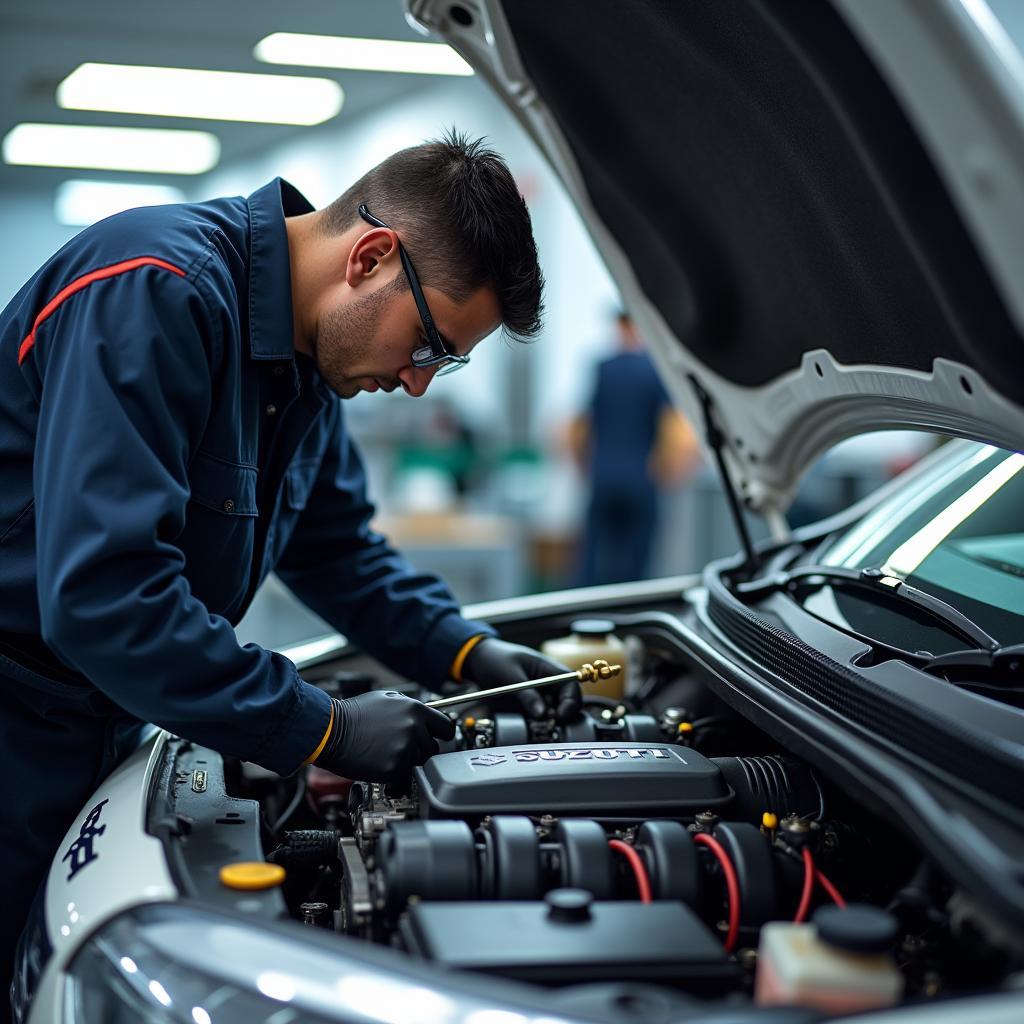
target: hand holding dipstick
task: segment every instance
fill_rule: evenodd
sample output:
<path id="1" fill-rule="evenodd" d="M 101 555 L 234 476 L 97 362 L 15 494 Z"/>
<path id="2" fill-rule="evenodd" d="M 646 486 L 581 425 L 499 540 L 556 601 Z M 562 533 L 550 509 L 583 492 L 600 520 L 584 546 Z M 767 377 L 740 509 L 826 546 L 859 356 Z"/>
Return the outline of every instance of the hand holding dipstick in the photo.
<path id="1" fill-rule="evenodd" d="M 592 683 L 617 676 L 621 671 L 621 665 L 611 665 L 606 661 L 599 659 L 591 663 L 584 664 L 580 669 L 538 679 L 524 681 L 487 689 L 478 690 L 455 696 L 426 701 L 427 706 L 435 708 L 443 708 L 461 704 L 474 703 L 489 698 L 503 695 L 525 689 L 537 688 L 573 680 Z"/>

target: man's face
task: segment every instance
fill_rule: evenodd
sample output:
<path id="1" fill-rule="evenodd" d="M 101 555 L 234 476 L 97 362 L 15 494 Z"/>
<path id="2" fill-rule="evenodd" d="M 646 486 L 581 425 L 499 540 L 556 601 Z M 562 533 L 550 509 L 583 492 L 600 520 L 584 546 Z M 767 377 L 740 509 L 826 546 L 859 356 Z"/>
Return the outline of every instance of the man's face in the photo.
<path id="1" fill-rule="evenodd" d="M 400 386 L 413 397 L 422 396 L 436 372 L 437 367 L 419 368 L 412 365 L 411 352 L 426 344 L 422 322 L 400 266 L 394 273 L 377 281 L 366 281 L 353 289 L 342 289 L 333 305 L 319 317 L 312 350 L 318 370 L 328 385 L 341 398 L 350 398 L 359 392 L 392 391 Z M 494 291 L 482 287 L 460 306 L 439 290 L 425 285 L 423 291 L 436 325 L 455 353 L 464 356 L 500 325 L 500 309 Z"/>

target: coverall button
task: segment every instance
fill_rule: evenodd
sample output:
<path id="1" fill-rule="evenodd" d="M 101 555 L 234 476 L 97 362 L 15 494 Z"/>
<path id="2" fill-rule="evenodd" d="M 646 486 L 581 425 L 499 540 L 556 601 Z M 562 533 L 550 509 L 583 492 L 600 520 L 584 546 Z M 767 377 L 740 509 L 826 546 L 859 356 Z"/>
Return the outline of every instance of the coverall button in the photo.
<path id="1" fill-rule="evenodd" d="M 274 368 L 273 372 L 275 376 L 279 376 L 283 375 L 285 371 L 284 367 L 279 365 Z"/>
<path id="2" fill-rule="evenodd" d="M 269 403 L 266 407 L 265 411 L 268 416 L 274 416 L 277 412 L 277 407 L 274 403 Z"/>
<path id="3" fill-rule="evenodd" d="M 222 507 L 225 512 L 231 512 L 235 509 L 235 504 L 234 500 L 230 499 L 226 499 L 223 503 Z"/>

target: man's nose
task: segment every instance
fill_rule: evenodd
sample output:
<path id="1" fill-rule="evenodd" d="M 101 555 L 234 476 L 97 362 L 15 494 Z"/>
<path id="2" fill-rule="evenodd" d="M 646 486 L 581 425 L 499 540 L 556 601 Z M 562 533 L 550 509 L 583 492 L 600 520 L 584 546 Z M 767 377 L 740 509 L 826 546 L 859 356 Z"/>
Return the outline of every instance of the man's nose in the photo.
<path id="1" fill-rule="evenodd" d="M 431 381 L 436 373 L 437 367 L 422 367 L 408 366 L 399 371 L 398 378 L 407 394 L 415 398 L 421 397 L 426 391 Z"/>

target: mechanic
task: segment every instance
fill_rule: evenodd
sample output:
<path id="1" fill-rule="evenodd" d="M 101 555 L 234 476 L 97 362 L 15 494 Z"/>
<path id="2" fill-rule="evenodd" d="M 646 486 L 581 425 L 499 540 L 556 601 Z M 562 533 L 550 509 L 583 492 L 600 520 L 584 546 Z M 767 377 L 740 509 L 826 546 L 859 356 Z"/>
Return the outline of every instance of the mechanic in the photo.
<path id="1" fill-rule="evenodd" d="M 452 130 L 443 139 L 394 153 L 320 212 L 280 178 L 249 196 L 129 211 L 85 229 L 44 264 L 0 315 L 0 730 L 2 814 L 0 864 L 7 894 L 0 932 L 0 959 L 6 976 L 31 901 L 65 833 L 87 811 L 86 800 L 150 724 L 287 776 L 309 762 L 360 780 L 395 780 L 426 759 L 455 729 L 449 717 L 409 697 L 378 690 L 340 701 L 300 679 L 291 661 L 253 644 L 239 646 L 233 630 L 271 570 L 313 611 L 399 674 L 435 688 L 448 677 L 491 686 L 563 670 L 531 649 L 504 642 L 485 624 L 465 619 L 441 579 L 415 570 L 368 526 L 373 515 L 359 453 L 345 427 L 341 398 L 399 387 L 420 397 L 435 376 L 464 366 L 475 346 L 501 325 L 514 339 L 535 335 L 540 327 L 542 280 L 528 211 L 501 156 Z M 579 685 L 571 682 L 554 694 L 555 712 L 564 721 L 580 711 Z M 523 691 L 526 712 L 542 715 L 546 704 L 538 691 Z"/>

